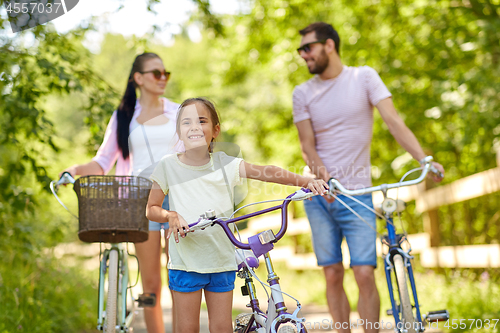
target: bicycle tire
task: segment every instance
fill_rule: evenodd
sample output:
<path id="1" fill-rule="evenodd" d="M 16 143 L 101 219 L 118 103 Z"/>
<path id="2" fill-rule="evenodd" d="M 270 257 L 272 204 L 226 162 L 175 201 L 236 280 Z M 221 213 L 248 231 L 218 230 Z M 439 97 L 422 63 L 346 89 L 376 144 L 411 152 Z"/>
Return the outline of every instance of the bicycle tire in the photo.
<path id="1" fill-rule="evenodd" d="M 277 330 L 277 333 L 301 333 L 297 331 L 297 329 L 294 324 L 288 323 L 283 323 L 285 324 L 280 324 Z"/>
<path id="2" fill-rule="evenodd" d="M 117 302 L 118 274 L 118 251 L 112 249 L 109 253 L 108 280 L 108 288 L 106 308 L 105 327 L 105 333 L 116 333 L 117 307 L 118 306 Z"/>
<path id="3" fill-rule="evenodd" d="M 253 333 L 257 331 L 253 330 L 249 330 L 251 329 L 250 327 L 247 331 L 248 324 L 253 325 L 255 324 L 254 318 L 254 314 L 250 313 L 241 313 L 236 316 L 235 321 L 235 326 L 234 333 Z"/>
<path id="4" fill-rule="evenodd" d="M 404 263 L 404 260 L 400 254 L 396 254 L 393 258 L 394 267 L 397 280 L 398 289 L 400 298 L 400 321 L 402 324 L 402 328 L 406 329 L 408 333 L 417 333 L 415 317 L 414 318 L 412 307 L 410 300 L 406 270 Z"/>
<path id="5" fill-rule="evenodd" d="M 278 326 L 277 333 L 306 333 L 308 332 L 305 326 L 303 324 L 302 327 L 299 331 L 296 326 L 293 322 L 286 322 L 288 323 L 283 323 Z"/>

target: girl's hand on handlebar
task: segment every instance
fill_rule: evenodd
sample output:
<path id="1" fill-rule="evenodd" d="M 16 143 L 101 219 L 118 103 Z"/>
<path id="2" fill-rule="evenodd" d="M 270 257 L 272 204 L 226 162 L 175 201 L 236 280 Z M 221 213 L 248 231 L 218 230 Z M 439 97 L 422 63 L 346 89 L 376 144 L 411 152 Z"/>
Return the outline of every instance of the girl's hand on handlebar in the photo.
<path id="1" fill-rule="evenodd" d="M 166 238 L 169 239 L 172 234 L 174 235 L 175 241 L 177 244 L 179 241 L 179 233 L 182 238 L 186 237 L 186 233 L 189 232 L 189 226 L 188 224 L 181 215 L 176 212 L 172 211 L 171 211 L 169 215 L 169 229 L 168 229 Z"/>
<path id="2" fill-rule="evenodd" d="M 307 184 L 307 188 L 311 190 L 313 194 L 323 196 L 327 194 L 328 192 L 329 187 L 327 183 L 322 179 L 311 179 Z"/>

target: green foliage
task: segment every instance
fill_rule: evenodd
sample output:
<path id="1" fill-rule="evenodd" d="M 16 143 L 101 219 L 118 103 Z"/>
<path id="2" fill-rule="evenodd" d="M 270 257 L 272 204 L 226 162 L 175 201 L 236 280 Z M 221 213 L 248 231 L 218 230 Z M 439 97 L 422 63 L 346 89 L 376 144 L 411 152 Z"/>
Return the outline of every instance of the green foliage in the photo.
<path id="1" fill-rule="evenodd" d="M 0 306 L 0 332 L 75 332 L 83 328 L 90 329 L 95 325 L 96 302 L 95 297 L 97 290 L 95 286 L 91 286 L 87 277 L 83 276 L 81 270 L 64 268 L 54 259 L 40 257 L 33 261 L 28 258 L 8 267 L 3 266 L 0 270 L 0 296 L 3 300 Z"/>
<path id="2" fill-rule="evenodd" d="M 81 44 L 86 29 L 79 29 L 65 35 L 58 34 L 51 26 L 40 26 L 28 31 L 17 34 L 15 39 L 10 39 L 3 34 L 4 20 L 0 17 L 0 72 L 4 72 L 7 80 L 0 81 L 0 125 L 2 129 L 0 136 L 0 254 L 3 263 L 0 267 L 0 297 L 3 301 L 0 306 L 0 331 L 51 332 L 62 332 L 75 331 L 89 324 L 91 306 L 94 302 L 94 291 L 89 292 L 91 284 L 78 271 L 63 269 L 46 249 L 62 241 L 68 228 L 66 221 L 51 210 L 55 200 L 48 195 L 48 185 L 55 173 L 49 175 L 49 171 L 59 152 L 54 126 L 46 109 L 48 97 L 79 93 L 91 96 L 82 108 L 91 116 L 89 125 L 102 127 L 99 121 L 109 108 L 115 107 L 107 103 L 114 93 L 92 70 L 89 53 Z"/>
<path id="3" fill-rule="evenodd" d="M 312 77 L 295 50 L 300 42 L 299 29 L 319 20 L 333 23 L 341 37 L 341 57 L 344 64 L 352 66 L 369 65 L 377 70 L 392 93 L 394 101 L 407 125 L 416 135 L 425 150 L 446 168 L 445 183 L 495 167 L 500 131 L 499 95 L 500 87 L 498 59 L 500 52 L 498 6 L 489 2 L 467 1 L 368 1 L 356 2 L 340 0 L 325 2 L 258 0 L 252 4 L 250 12 L 237 15 L 226 15 L 220 18 L 225 33 L 219 37 L 210 29 L 204 30 L 199 43 L 190 41 L 185 30 L 175 38 L 175 44 L 170 47 L 155 45 L 149 40 L 142 40 L 142 47 L 160 54 L 173 74 L 165 95 L 177 102 L 192 96 L 206 96 L 215 101 L 222 116 L 222 141 L 234 142 L 242 148 L 243 156 L 252 163 L 275 164 L 299 173 L 304 165 L 291 111 L 293 87 Z M 499 219 L 494 217 L 497 211 L 495 196 L 477 199 L 480 203 L 462 203 L 440 209 L 443 244 L 475 244 L 494 241 Z M 372 163 L 379 171 L 374 173 L 374 183 L 395 182 L 407 171 L 416 166 L 416 162 L 391 163 L 405 152 L 392 137 L 376 110 L 372 149 Z M 96 69 L 120 92 L 124 89 L 129 63 L 138 41 L 117 36 L 107 36 L 100 54 L 96 56 Z M 268 192 L 269 186 L 251 184 L 254 189 L 249 195 L 247 202 L 281 197 L 286 190 Z M 413 207 L 403 217 L 407 230 L 414 232 L 423 231 L 421 216 L 415 215 Z M 470 230 L 466 238 L 460 236 L 460 230 Z M 109 67 L 110 58 L 116 66 Z"/>
<path id="4" fill-rule="evenodd" d="M 217 44 L 225 50 L 223 58 L 231 64 L 219 72 L 228 88 L 237 85 L 241 89 L 248 85 L 259 98 L 250 107 L 266 117 L 261 121 L 245 109 L 238 112 L 247 115 L 242 124 L 265 124 L 259 132 L 249 131 L 257 142 L 269 140 L 269 151 L 275 152 L 290 144 L 288 136 L 276 141 L 272 134 L 275 130 L 281 131 L 283 126 L 289 129 L 291 89 L 310 77 L 302 61 L 295 51 L 300 41 L 298 30 L 319 19 L 334 24 L 341 37 L 341 56 L 345 64 L 352 66 L 369 65 L 377 70 L 393 94 L 395 102 L 407 124 L 415 133 L 425 148 L 434 151 L 438 159 L 448 166 L 448 179 L 452 180 L 495 166 L 495 152 L 492 148 L 498 123 L 498 88 L 499 21 L 497 11 L 498 6 L 480 2 L 422 1 L 365 1 L 361 2 L 341 1 L 323 2 L 260 0 L 255 2 L 251 13 L 237 18 L 232 17 L 225 20 L 227 36 Z M 404 151 L 394 141 L 379 117 L 375 127 L 372 158 L 374 164 L 382 168 L 382 180 L 396 180 L 389 162 Z M 278 122 L 273 117 L 277 110 L 283 110 Z M 397 170 L 396 176 L 403 174 L 406 170 Z M 270 94 L 262 94 L 261 87 Z M 300 159 L 300 155 L 291 155 L 296 159 Z"/>

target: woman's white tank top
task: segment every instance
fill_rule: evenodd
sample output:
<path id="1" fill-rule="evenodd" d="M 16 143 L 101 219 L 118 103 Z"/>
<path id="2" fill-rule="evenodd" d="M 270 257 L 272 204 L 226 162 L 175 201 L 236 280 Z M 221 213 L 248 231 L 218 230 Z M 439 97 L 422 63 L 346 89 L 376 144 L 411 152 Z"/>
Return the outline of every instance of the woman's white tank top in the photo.
<path id="1" fill-rule="evenodd" d="M 150 125 L 140 124 L 134 119 L 131 124 L 132 129 L 129 136 L 129 145 L 131 153 L 132 163 L 132 175 L 149 178 L 156 165 L 163 156 L 174 153 L 177 139 L 176 135 L 176 122 L 169 119 L 167 123 L 156 125 Z"/>

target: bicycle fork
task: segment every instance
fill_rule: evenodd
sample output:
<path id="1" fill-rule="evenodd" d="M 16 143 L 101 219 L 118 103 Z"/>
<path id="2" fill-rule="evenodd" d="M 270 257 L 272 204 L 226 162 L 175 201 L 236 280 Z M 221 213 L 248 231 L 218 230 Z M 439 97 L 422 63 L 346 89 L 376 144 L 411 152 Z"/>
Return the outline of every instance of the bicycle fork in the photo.
<path id="1" fill-rule="evenodd" d="M 131 294 L 132 304 L 132 309 L 127 316 L 127 298 L 126 298 L 129 280 L 128 269 L 128 262 L 124 251 L 120 244 L 112 244 L 111 248 L 105 250 L 100 261 L 99 278 L 98 307 L 98 315 L 97 330 L 102 331 L 104 330 L 104 322 L 105 314 L 104 310 L 106 273 L 108 273 L 108 264 L 111 251 L 116 251 L 118 255 L 118 271 L 117 308 L 117 324 L 120 328 L 120 332 L 128 332 L 132 324 L 135 309 L 134 308 L 134 301 Z"/>
<path id="2" fill-rule="evenodd" d="M 255 330 L 259 328 L 265 327 L 266 318 L 264 312 L 263 314 L 259 307 L 259 302 L 257 298 L 255 284 L 254 286 L 253 280 L 248 268 L 244 267 L 243 270 L 238 273 L 238 277 L 245 279 L 245 285 L 241 287 L 242 295 L 250 297 L 250 303 L 246 305 L 251 309 L 254 315 L 251 317 L 245 328 L 244 333 L 247 333 Z"/>
<path id="3" fill-rule="evenodd" d="M 404 266 L 409 278 L 414 304 L 416 311 L 416 319 L 419 324 L 418 330 L 422 332 L 425 330 L 421 315 L 416 288 L 415 280 L 411 263 L 412 256 L 407 252 L 402 249 L 400 243 L 396 240 L 402 235 L 396 235 L 392 217 L 390 214 L 386 214 L 387 224 L 386 226 L 388 233 L 386 240 L 389 246 L 389 251 L 386 256 L 384 262 L 385 273 L 391 302 L 393 316 L 395 320 L 396 327 L 400 327 L 400 315 L 398 306 L 395 300 L 391 275 L 394 270 L 395 273 L 393 262 L 393 256 L 398 253 L 403 258 Z M 406 284 L 406 281 L 402 282 Z"/>
<path id="4" fill-rule="evenodd" d="M 389 253 L 384 261 L 385 267 L 386 278 L 388 286 L 392 308 L 392 314 L 395 320 L 396 327 L 400 327 L 400 317 L 399 308 L 396 302 L 394 295 L 393 285 L 391 275 L 394 270 L 394 266 L 391 262 L 392 255 Z M 409 255 L 400 248 L 396 248 L 394 250 L 399 252 L 403 258 L 410 282 L 414 302 L 414 306 L 416 310 L 416 318 L 419 323 L 420 329 L 423 333 L 423 324 L 421 316 L 417 293 L 416 290 L 416 286 L 411 264 L 408 257 Z"/>
<path id="5" fill-rule="evenodd" d="M 266 332 L 276 332 L 282 323 L 293 323 L 300 333 L 306 332 L 305 328 L 302 323 L 306 320 L 303 318 L 298 318 L 298 314 L 300 310 L 300 304 L 297 304 L 297 308 L 293 314 L 287 313 L 287 308 L 284 301 L 279 282 L 279 278 L 275 272 L 273 267 L 269 253 L 264 254 L 264 259 L 268 275 L 267 281 L 271 288 L 271 298 L 269 302 L 267 314 L 268 318 L 266 322 Z"/>

